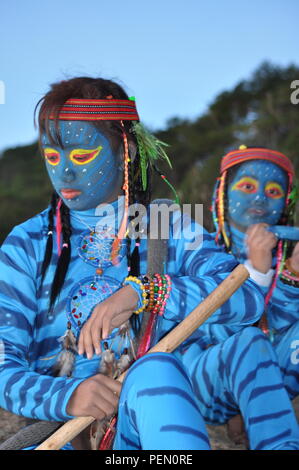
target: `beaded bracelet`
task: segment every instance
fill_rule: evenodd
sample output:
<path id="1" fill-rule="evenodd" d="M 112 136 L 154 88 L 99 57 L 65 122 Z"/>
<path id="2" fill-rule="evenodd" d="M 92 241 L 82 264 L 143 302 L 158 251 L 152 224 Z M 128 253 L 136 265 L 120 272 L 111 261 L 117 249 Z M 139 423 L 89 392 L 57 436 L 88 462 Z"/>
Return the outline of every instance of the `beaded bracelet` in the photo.
<path id="1" fill-rule="evenodd" d="M 299 277 L 294 277 L 288 270 L 284 270 L 280 275 L 280 277 L 281 281 L 285 284 L 290 285 L 297 288 L 299 287 Z"/>
<path id="2" fill-rule="evenodd" d="M 146 307 L 148 302 L 147 295 L 145 288 L 142 282 L 138 277 L 133 276 L 129 276 L 127 277 L 126 277 L 123 283 L 123 285 L 127 285 L 131 282 L 137 284 L 138 288 L 140 288 L 142 292 L 142 306 L 138 309 L 133 312 L 133 313 L 138 314 L 142 312 Z"/>
<path id="3" fill-rule="evenodd" d="M 135 283 L 142 291 L 142 296 L 143 302 L 142 307 L 135 311 L 133 313 L 138 314 L 145 310 L 150 311 L 154 314 L 164 315 L 163 314 L 166 306 L 167 300 L 169 297 L 171 289 L 171 280 L 169 275 L 165 275 L 155 274 L 152 278 L 148 275 L 141 276 L 141 279 L 134 276 L 128 276 L 125 280 L 123 284 L 125 285 L 131 282 Z"/>
<path id="4" fill-rule="evenodd" d="M 165 294 L 165 290 L 163 284 L 162 278 L 159 274 L 155 274 L 154 277 L 155 282 L 154 293 L 154 298 L 155 302 L 154 306 L 151 313 L 158 314 L 162 305 L 164 296 Z"/>
<path id="5" fill-rule="evenodd" d="M 155 273 L 154 278 L 156 280 L 155 285 L 155 305 L 152 311 L 154 313 L 161 315 L 163 315 L 168 297 L 171 289 L 171 281 L 169 275 L 164 275 L 156 274 Z"/>
<path id="6" fill-rule="evenodd" d="M 295 271 L 293 268 L 291 264 L 291 260 L 289 257 L 285 262 L 285 267 L 288 272 L 289 273 L 294 277 L 298 278 L 299 281 L 299 272 Z"/>
<path id="7" fill-rule="evenodd" d="M 161 309 L 160 307 L 159 315 L 163 315 L 166 306 L 167 300 L 169 297 L 171 289 L 171 280 L 170 276 L 166 274 L 164 277 L 166 281 L 164 288 L 164 296 L 162 302 Z"/>
<path id="8" fill-rule="evenodd" d="M 149 311 L 150 311 L 153 309 L 155 301 L 155 287 L 154 280 L 150 277 L 147 275 L 143 277 L 143 281 L 145 289 L 147 293 L 148 303 L 146 310 Z"/>

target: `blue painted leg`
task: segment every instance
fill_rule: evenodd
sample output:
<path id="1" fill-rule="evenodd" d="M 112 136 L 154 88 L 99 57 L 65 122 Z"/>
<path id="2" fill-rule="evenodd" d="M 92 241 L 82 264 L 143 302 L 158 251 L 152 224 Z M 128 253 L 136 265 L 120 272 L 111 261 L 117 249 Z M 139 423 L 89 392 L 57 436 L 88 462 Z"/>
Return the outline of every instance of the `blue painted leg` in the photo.
<path id="1" fill-rule="evenodd" d="M 219 344 L 200 352 L 197 344 L 192 345 L 182 357 L 185 366 L 189 372 L 202 414 L 209 423 L 216 424 L 225 423 L 230 418 L 239 412 L 242 414 L 249 439 L 251 449 L 299 449 L 299 435 L 297 423 L 290 400 L 282 382 L 282 378 L 275 353 L 271 344 L 265 336 L 258 328 L 248 327 Z"/>
<path id="2" fill-rule="evenodd" d="M 274 348 L 276 352 L 281 370 L 284 384 L 291 400 L 299 395 L 299 321 L 297 321 L 285 332 L 276 336 L 274 344 Z"/>
<path id="3" fill-rule="evenodd" d="M 206 450 L 210 449 L 204 422 L 194 398 L 194 394 L 190 380 L 182 364 L 172 355 L 164 353 L 154 353 L 139 359 L 130 369 L 124 382 L 120 399 L 117 430 L 114 446 L 115 450 L 143 449 L 150 450 L 180 450 L 184 449 L 193 450 Z"/>

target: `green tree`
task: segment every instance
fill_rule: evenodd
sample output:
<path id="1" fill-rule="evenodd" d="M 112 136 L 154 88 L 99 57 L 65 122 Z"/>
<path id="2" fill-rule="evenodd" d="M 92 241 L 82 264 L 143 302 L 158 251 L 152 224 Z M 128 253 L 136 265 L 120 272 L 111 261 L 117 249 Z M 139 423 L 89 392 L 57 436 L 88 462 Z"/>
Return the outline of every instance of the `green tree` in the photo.
<path id="1" fill-rule="evenodd" d="M 217 96 L 205 113 L 193 121 L 174 118 L 169 121 L 165 129 L 155 133 L 157 137 L 169 144 L 168 153 L 173 164 L 173 172 L 166 167 L 162 168 L 177 190 L 183 203 L 204 203 L 204 224 L 208 229 L 212 229 L 212 222 L 209 210 L 215 181 L 218 175 L 220 158 L 228 151 L 237 148 L 242 144 L 249 146 L 264 146 L 283 152 L 291 158 L 298 172 L 299 169 L 299 154 L 298 150 L 299 134 L 299 107 L 290 102 L 291 91 L 290 86 L 293 80 L 299 79 L 299 68 L 294 65 L 281 67 L 265 62 L 246 80 L 242 80 L 231 90 L 224 91 Z M 13 226 L 34 215 L 47 206 L 51 192 L 51 186 L 36 144 L 10 149 L 4 152 L 0 161 L 0 241 L 2 241 Z M 159 177 L 155 176 L 153 183 L 153 197 L 172 197 L 171 191 Z"/>

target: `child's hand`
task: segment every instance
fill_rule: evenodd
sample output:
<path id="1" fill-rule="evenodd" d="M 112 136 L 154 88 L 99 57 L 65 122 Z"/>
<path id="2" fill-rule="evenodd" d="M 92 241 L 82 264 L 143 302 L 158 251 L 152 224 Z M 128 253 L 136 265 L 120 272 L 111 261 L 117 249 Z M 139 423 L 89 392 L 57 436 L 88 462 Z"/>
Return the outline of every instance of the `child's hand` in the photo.
<path id="1" fill-rule="evenodd" d="M 267 273 L 272 265 L 272 251 L 277 243 L 277 239 L 274 234 L 270 232 L 266 229 L 268 225 L 264 223 L 255 224 L 250 226 L 246 233 L 247 237 L 248 257 L 253 267 L 258 271 L 262 273 Z"/>
<path id="2" fill-rule="evenodd" d="M 83 326 L 81 330 L 78 345 L 78 352 L 80 355 L 86 352 L 87 358 L 91 359 L 94 353 L 101 354 L 100 341 L 106 338 L 113 329 L 119 326 L 129 319 L 136 307 L 138 302 L 138 294 L 129 284 L 119 290 L 99 304 L 94 309 L 91 316 Z"/>
<path id="3" fill-rule="evenodd" d="M 299 272 L 299 242 L 296 244 L 291 257 L 290 260 L 290 264 L 294 271 L 295 271 Z"/>

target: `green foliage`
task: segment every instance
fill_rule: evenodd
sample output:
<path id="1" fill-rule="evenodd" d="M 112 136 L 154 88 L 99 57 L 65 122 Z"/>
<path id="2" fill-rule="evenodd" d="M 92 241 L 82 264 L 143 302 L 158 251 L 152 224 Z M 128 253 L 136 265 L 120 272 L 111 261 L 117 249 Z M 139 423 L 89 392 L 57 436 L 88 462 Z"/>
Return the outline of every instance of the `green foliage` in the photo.
<path id="1" fill-rule="evenodd" d="M 182 202 L 191 203 L 200 202 L 204 204 L 204 224 L 208 230 L 212 230 L 212 221 L 209 209 L 215 180 L 219 172 L 219 163 L 222 156 L 227 152 L 237 148 L 242 144 L 249 146 L 259 146 L 271 148 L 283 152 L 292 159 L 298 174 L 299 166 L 299 105 L 292 104 L 290 100 L 291 91 L 290 86 L 293 80 L 299 79 L 299 68 L 292 65 L 284 69 L 264 62 L 248 80 L 239 82 L 231 91 L 226 91 L 218 95 L 205 114 L 193 122 L 176 120 L 172 120 L 166 130 L 156 134 L 170 145 L 168 154 L 173 164 L 174 171 L 170 178 L 177 185 Z"/>
<path id="2" fill-rule="evenodd" d="M 38 150 L 37 144 L 10 149 L 4 152 L 0 160 L 0 242 L 2 242 L 11 229 L 16 225 L 26 220 L 39 212 L 47 206 L 52 189 L 46 171 L 44 164 Z"/>
<path id="3" fill-rule="evenodd" d="M 293 65 L 283 68 L 265 62 L 252 75 L 248 80 L 243 80 L 231 90 L 220 93 L 210 105 L 208 111 L 193 121 L 174 118 L 168 122 L 165 130 L 155 133 L 158 140 L 169 144 L 167 152 L 173 167 L 172 172 L 161 162 L 162 169 L 176 188 L 183 203 L 204 203 L 204 224 L 208 229 L 212 228 L 209 209 L 215 180 L 218 175 L 220 158 L 228 151 L 237 148 L 242 144 L 249 146 L 264 146 L 283 152 L 291 158 L 298 172 L 299 168 L 299 154 L 298 150 L 299 134 L 299 105 L 291 104 L 290 98 L 291 92 L 290 85 L 293 80 L 299 79 L 299 68 Z M 38 154 L 37 144 L 6 150 L 0 160 L 0 241 L 2 241 L 12 227 L 37 213 L 47 206 L 50 196 L 51 188 L 42 159 Z M 153 179 L 153 197 L 172 197 L 171 191 L 159 177 Z"/>

